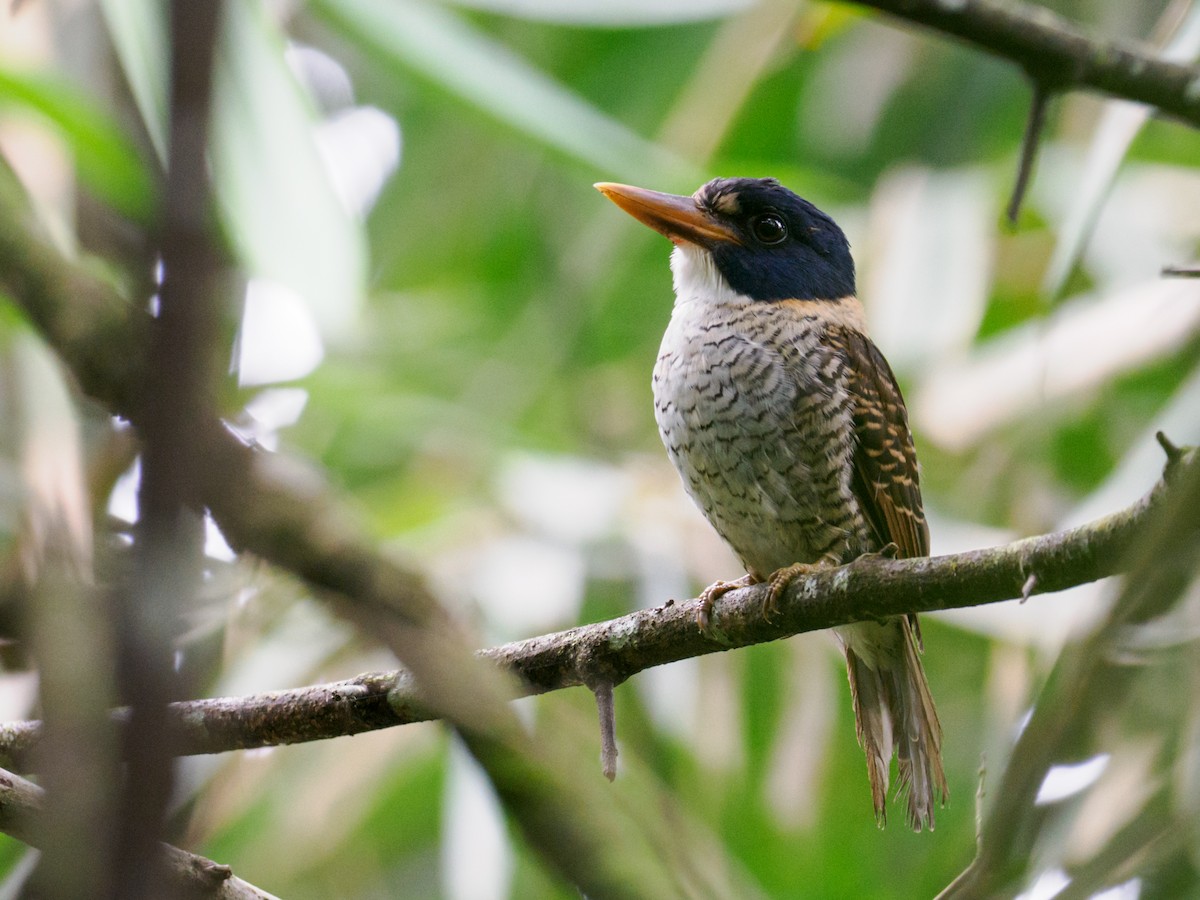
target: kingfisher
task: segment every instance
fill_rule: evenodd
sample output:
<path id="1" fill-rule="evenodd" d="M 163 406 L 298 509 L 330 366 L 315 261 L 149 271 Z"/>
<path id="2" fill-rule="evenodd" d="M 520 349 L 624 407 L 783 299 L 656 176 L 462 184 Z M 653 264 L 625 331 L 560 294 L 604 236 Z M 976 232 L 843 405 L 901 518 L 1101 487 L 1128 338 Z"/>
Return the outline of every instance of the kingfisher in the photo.
<path id="1" fill-rule="evenodd" d="M 856 295 L 855 267 L 846 235 L 831 217 L 772 178 L 717 178 L 689 198 L 605 181 L 594 186 L 625 212 L 670 239 L 675 303 L 653 372 L 654 411 L 660 435 L 686 491 L 743 564 L 746 574 L 735 581 L 713 583 L 701 594 L 700 627 L 708 630 L 713 604 L 732 588 L 766 582 L 769 586 L 763 614 L 770 615 L 789 581 L 818 567 L 843 565 L 867 553 L 893 553 L 903 558 L 929 555 L 929 535 L 921 498 L 917 460 L 900 389 L 885 358 L 869 338 L 863 307 Z M 865 752 L 876 821 L 884 825 L 892 755 L 898 758 L 897 797 L 907 793 L 907 823 L 916 831 L 935 826 L 935 805 L 948 797 L 941 757 L 942 731 L 919 655 L 923 648 L 916 614 L 843 626 L 834 630 L 845 654 L 859 742 Z"/>

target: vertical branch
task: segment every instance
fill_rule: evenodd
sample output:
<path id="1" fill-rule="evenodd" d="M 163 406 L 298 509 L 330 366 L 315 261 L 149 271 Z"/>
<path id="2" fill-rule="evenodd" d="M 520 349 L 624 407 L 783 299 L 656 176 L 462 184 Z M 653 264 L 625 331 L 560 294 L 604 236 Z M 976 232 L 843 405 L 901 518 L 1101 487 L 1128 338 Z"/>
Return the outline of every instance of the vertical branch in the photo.
<path id="1" fill-rule="evenodd" d="M 1046 110 L 1051 92 L 1044 81 L 1034 78 L 1033 83 L 1033 94 L 1022 146 L 1016 181 L 1006 213 L 1010 226 L 1016 226 L 1021 206 L 1031 178 L 1045 122 Z"/>
<path id="2" fill-rule="evenodd" d="M 618 750 L 616 739 L 615 722 L 614 687 L 612 681 L 603 681 L 596 684 L 593 689 L 598 709 L 601 744 L 601 763 L 602 773 L 610 782 L 616 779 Z"/>
<path id="3" fill-rule="evenodd" d="M 206 162 L 213 56 L 221 6 L 216 0 L 174 0 L 170 12 L 171 84 L 170 138 L 160 246 L 164 276 L 145 371 L 144 406 L 139 420 L 144 441 L 133 580 L 121 603 L 121 688 L 132 711 L 126 738 L 127 777 L 120 804 L 117 870 L 122 881 L 116 892 L 121 897 L 154 897 L 161 877 L 158 846 L 172 785 L 171 747 L 168 740 L 166 705 L 184 690 L 173 667 L 173 647 L 181 617 L 198 587 L 203 549 L 203 523 L 198 511 L 188 506 L 200 466 L 198 427 L 212 416 L 210 352 L 219 324 L 216 305 L 219 259 L 209 230 L 210 198 Z"/>

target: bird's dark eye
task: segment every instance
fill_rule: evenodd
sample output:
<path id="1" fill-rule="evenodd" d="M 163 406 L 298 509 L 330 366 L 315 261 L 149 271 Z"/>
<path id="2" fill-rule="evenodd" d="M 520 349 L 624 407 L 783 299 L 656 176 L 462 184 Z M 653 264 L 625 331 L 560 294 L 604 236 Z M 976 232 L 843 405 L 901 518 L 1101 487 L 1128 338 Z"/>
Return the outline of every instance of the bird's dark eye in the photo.
<path id="1" fill-rule="evenodd" d="M 751 229 L 755 238 L 764 244 L 769 245 L 777 244 L 785 240 L 788 234 L 786 225 L 779 215 L 771 213 L 758 216 L 751 221 Z"/>

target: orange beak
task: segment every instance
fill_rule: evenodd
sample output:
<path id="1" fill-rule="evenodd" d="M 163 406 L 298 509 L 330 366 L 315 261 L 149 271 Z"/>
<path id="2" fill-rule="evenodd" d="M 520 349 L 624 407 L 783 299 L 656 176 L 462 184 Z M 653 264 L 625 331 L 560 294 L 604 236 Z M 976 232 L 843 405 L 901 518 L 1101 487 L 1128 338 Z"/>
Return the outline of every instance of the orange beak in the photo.
<path id="1" fill-rule="evenodd" d="M 742 243 L 736 233 L 697 205 L 693 198 L 653 191 L 617 183 L 600 182 L 593 186 L 623 210 L 644 224 L 659 232 L 676 244 L 686 242 L 707 247 L 716 242 Z"/>

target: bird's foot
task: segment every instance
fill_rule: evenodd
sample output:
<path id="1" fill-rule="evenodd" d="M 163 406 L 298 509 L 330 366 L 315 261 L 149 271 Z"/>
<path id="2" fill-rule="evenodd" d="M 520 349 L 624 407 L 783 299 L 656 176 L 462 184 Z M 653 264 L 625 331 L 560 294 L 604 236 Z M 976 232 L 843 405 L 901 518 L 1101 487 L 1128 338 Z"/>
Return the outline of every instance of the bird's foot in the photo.
<path id="1" fill-rule="evenodd" d="M 799 577 L 812 574 L 823 569 L 833 568 L 842 564 L 840 559 L 831 556 L 822 558 L 814 563 L 796 563 L 775 571 L 767 581 L 769 589 L 762 605 L 762 614 L 764 618 L 771 619 L 778 611 L 778 600 L 783 592 L 792 581 Z"/>
<path id="2" fill-rule="evenodd" d="M 697 622 L 702 632 L 709 632 L 711 624 L 711 611 L 716 601 L 725 594 L 733 590 L 758 583 L 751 575 L 747 574 L 733 581 L 717 581 L 707 587 L 700 595 L 700 608 L 697 614 Z"/>
<path id="3" fill-rule="evenodd" d="M 889 542 L 878 550 L 866 552 L 855 558 L 855 562 L 862 560 L 875 559 L 898 559 L 900 551 L 898 544 L 894 542 Z"/>

